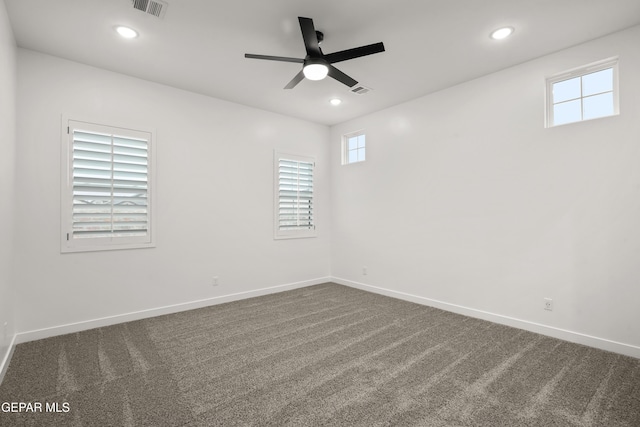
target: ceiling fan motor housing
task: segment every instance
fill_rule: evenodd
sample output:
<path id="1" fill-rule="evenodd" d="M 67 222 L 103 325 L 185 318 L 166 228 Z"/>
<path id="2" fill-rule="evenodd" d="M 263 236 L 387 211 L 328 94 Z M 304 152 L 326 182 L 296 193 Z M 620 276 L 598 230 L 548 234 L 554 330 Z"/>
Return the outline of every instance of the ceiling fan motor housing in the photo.
<path id="1" fill-rule="evenodd" d="M 328 61 L 323 58 L 317 57 L 312 57 L 308 55 L 307 55 L 305 59 L 303 65 L 304 63 L 303 67 L 305 67 L 309 65 L 315 65 L 313 64 L 323 65 L 327 67 L 328 67 L 329 63 Z"/>

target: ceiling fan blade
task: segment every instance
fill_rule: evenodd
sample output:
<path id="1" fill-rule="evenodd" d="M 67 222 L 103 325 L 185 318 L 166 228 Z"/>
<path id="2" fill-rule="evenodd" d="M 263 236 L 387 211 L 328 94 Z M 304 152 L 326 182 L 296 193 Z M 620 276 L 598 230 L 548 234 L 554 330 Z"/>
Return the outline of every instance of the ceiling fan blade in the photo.
<path id="1" fill-rule="evenodd" d="M 295 58 L 287 57 L 273 56 L 263 55 L 249 54 L 245 54 L 245 58 L 246 58 L 269 60 L 287 62 L 300 63 L 304 63 L 304 59 Z"/>
<path id="2" fill-rule="evenodd" d="M 348 86 L 348 87 L 352 87 L 358 83 L 358 82 L 344 73 L 339 70 L 335 67 L 329 64 L 328 66 L 329 68 L 328 75 L 333 78 Z"/>
<path id="3" fill-rule="evenodd" d="M 285 86 L 284 90 L 285 89 L 291 89 L 295 87 L 298 83 L 304 79 L 304 74 L 302 70 Z"/>
<path id="4" fill-rule="evenodd" d="M 307 54 L 313 57 L 321 57 L 322 53 L 320 49 L 315 29 L 312 18 L 298 17 L 302 34 Z"/>
<path id="5" fill-rule="evenodd" d="M 356 58 L 373 54 L 378 53 L 386 51 L 383 44 L 384 43 L 380 42 L 373 44 L 369 45 L 341 51 L 325 55 L 324 58 L 330 63 L 335 63 Z"/>

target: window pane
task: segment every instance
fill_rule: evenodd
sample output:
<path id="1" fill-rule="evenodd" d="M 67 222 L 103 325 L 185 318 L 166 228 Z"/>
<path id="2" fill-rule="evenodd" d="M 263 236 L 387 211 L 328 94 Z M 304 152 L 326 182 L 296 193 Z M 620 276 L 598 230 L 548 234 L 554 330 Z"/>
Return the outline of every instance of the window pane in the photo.
<path id="1" fill-rule="evenodd" d="M 583 115 L 585 120 L 588 119 L 613 115 L 614 114 L 613 101 L 613 92 L 587 97 L 583 101 Z"/>
<path id="2" fill-rule="evenodd" d="M 350 150 L 348 153 L 348 163 L 358 162 L 358 150 Z"/>
<path id="3" fill-rule="evenodd" d="M 559 82 L 553 84 L 553 104 L 573 99 L 580 98 L 580 76 L 572 79 Z"/>
<path id="4" fill-rule="evenodd" d="M 72 212 L 73 220 L 71 238 L 112 237 L 109 233 L 120 231 L 115 235 L 120 237 L 137 236 L 145 236 L 147 232 L 147 191 L 148 185 L 147 166 L 147 141 L 121 136 L 109 135 L 73 130 L 73 201 Z M 104 151 L 125 153 L 118 155 L 108 154 Z"/>
<path id="5" fill-rule="evenodd" d="M 613 69 L 609 68 L 604 70 L 586 75 L 582 77 L 583 91 L 583 96 L 587 96 L 599 93 L 610 92 L 613 90 Z"/>
<path id="6" fill-rule="evenodd" d="M 282 231 L 291 232 L 309 230 L 313 230 L 313 173 L 314 163 L 312 162 L 279 158 L 276 165 L 278 172 L 278 177 L 277 186 L 275 190 L 277 197 L 277 218 L 276 233 Z M 277 234 L 282 238 L 284 235 Z"/>
<path id="7" fill-rule="evenodd" d="M 558 125 L 568 123 L 579 121 L 581 120 L 581 105 L 580 100 L 575 100 L 554 105 L 553 122 L 554 125 Z"/>
<path id="8" fill-rule="evenodd" d="M 359 162 L 364 160 L 364 153 L 366 142 L 366 136 L 363 132 L 359 131 L 343 135 L 342 150 L 343 150 L 342 161 L 343 165 Z"/>

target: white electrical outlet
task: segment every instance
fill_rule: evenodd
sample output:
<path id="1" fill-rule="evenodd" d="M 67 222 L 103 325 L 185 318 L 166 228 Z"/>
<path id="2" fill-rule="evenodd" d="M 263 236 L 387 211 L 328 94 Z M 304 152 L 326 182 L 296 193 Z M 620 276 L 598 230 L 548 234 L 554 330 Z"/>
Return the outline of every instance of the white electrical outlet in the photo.
<path id="1" fill-rule="evenodd" d="M 362 274 L 365 275 L 369 274 L 368 273 L 368 268 L 365 266 L 363 266 L 362 270 Z"/>
<path id="2" fill-rule="evenodd" d="M 212 286 L 218 286 L 219 282 L 218 276 L 214 276 L 212 280 Z"/>
<path id="3" fill-rule="evenodd" d="M 549 298 L 544 298 L 544 309 L 548 311 L 553 311 L 553 300 Z"/>

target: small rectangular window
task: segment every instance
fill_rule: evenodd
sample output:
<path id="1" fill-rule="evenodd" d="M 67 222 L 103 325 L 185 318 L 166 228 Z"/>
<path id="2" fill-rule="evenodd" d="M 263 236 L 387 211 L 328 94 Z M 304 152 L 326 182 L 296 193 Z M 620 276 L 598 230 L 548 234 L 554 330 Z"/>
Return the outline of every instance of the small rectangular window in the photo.
<path id="1" fill-rule="evenodd" d="M 315 160 L 310 157 L 288 154 L 276 151 L 274 155 L 274 196 L 275 213 L 274 235 L 275 239 L 291 238 L 314 237 L 316 233 L 314 210 L 314 178 Z"/>
<path id="2" fill-rule="evenodd" d="M 153 247 L 151 221 L 152 182 L 151 177 L 151 152 L 152 136 L 151 132 L 133 130 L 69 120 L 63 138 L 61 209 L 61 252 L 70 252 Z"/>
<path id="3" fill-rule="evenodd" d="M 365 161 L 366 147 L 366 137 L 363 131 L 352 133 L 343 136 L 342 147 L 342 165 Z"/>
<path id="4" fill-rule="evenodd" d="M 618 106 L 617 73 L 618 63 L 617 59 L 609 59 L 560 74 L 547 79 L 547 127 L 560 125 L 619 114 Z"/>

